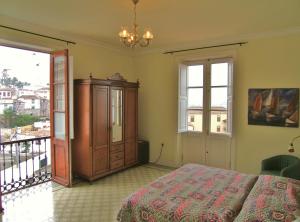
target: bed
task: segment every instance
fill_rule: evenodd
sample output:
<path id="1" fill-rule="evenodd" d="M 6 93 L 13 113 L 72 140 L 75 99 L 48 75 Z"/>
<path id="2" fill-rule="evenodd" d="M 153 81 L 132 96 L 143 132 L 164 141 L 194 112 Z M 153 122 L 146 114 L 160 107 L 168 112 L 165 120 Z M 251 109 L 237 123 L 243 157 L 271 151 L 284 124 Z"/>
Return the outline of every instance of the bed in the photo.
<path id="1" fill-rule="evenodd" d="M 219 222 L 244 221 L 284 221 L 286 222 L 295 220 L 299 214 L 300 181 L 274 176 L 258 176 L 240 173 L 235 171 L 221 169 L 194 164 L 188 164 L 168 174 L 141 188 L 127 198 L 124 202 L 118 214 L 118 221 L 125 222 L 143 222 L 147 221 L 151 222 L 184 221 L 215 221 Z"/>
<path id="2" fill-rule="evenodd" d="M 236 221 L 282 221 L 287 222 L 296 221 L 300 222 L 300 205 L 299 207 L 300 199 L 300 181 L 283 177 L 266 175 L 261 175 L 258 179 L 248 196 L 243 205 L 243 207 L 236 219 Z"/>

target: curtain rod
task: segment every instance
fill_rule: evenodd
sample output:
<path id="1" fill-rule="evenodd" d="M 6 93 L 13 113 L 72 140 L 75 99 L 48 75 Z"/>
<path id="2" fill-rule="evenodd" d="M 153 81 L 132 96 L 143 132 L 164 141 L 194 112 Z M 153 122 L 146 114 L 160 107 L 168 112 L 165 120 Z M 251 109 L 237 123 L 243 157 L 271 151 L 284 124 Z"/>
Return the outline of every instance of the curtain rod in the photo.
<path id="1" fill-rule="evenodd" d="M 179 50 L 171 51 L 167 51 L 162 54 L 171 54 L 181 52 L 190 51 L 197 50 L 206 49 L 219 47 L 230 46 L 235 45 L 239 45 L 241 46 L 248 43 L 249 42 L 239 42 L 235 43 L 225 44 L 220 45 L 206 46 L 207 47 L 194 48 Z"/>
<path id="2" fill-rule="evenodd" d="M 1 25 L 0 26 L 0 27 L 12 30 L 21 32 L 33 35 L 36 35 L 37 36 L 46 38 L 59 41 L 64 42 L 68 44 L 74 44 L 75 46 L 76 42 L 75 42 L 62 39 L 49 36 L 36 33 L 23 30 L 7 26 Z"/>

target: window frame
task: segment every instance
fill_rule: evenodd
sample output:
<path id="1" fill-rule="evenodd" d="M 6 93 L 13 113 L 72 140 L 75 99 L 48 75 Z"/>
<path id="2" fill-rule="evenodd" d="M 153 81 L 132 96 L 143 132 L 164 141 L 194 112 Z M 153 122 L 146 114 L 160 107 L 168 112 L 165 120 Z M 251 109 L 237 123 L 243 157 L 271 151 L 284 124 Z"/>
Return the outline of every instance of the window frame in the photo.
<path id="1" fill-rule="evenodd" d="M 208 89 L 208 98 L 207 119 L 208 117 L 207 133 L 208 135 L 217 136 L 225 136 L 232 137 L 233 115 L 233 93 L 234 75 L 233 71 L 234 65 L 234 61 L 232 57 L 226 58 L 225 58 L 208 59 L 208 73 L 207 71 L 208 77 L 207 85 Z M 217 111 L 213 109 L 211 109 L 211 100 L 212 88 L 221 88 L 223 87 L 227 87 L 227 120 L 226 126 L 227 132 L 221 133 L 215 132 L 211 132 L 211 127 L 210 112 L 213 111 Z M 211 84 L 212 72 L 211 68 L 212 64 L 219 64 L 222 63 L 228 63 L 228 76 L 227 85 L 216 86 L 212 86 Z M 231 121 L 228 121 L 229 117 Z"/>
<path id="2" fill-rule="evenodd" d="M 188 111 L 193 109 L 189 109 L 188 104 L 186 105 L 186 109 L 184 112 L 181 107 L 178 107 L 178 133 L 200 134 L 205 133 L 208 135 L 217 136 L 223 136 L 232 137 L 233 131 L 233 99 L 233 95 L 234 87 L 233 89 L 234 79 L 234 61 L 233 57 L 222 57 L 224 58 L 206 59 L 202 60 L 186 61 L 179 64 L 186 67 L 185 73 L 186 73 L 185 85 L 186 87 L 186 96 L 188 101 L 188 88 L 203 88 L 203 92 L 202 125 L 202 131 L 196 131 L 188 130 Z M 226 126 L 227 132 L 223 133 L 215 132 L 211 132 L 211 117 L 210 115 L 211 111 L 217 111 L 211 108 L 211 94 L 212 88 L 219 88 L 221 87 L 227 87 L 227 121 Z M 217 64 L 220 63 L 228 63 L 228 76 L 227 85 L 213 86 L 211 84 L 211 68 L 212 64 Z M 196 66 L 198 65 L 203 65 L 203 87 L 197 86 L 188 87 L 188 66 Z M 185 130 L 180 129 L 180 121 L 184 122 L 180 113 L 185 113 L 186 126 Z M 179 90 L 179 97 L 180 95 L 180 91 L 183 87 L 181 80 L 182 78 L 181 73 L 181 69 L 179 69 L 179 76 L 180 76 L 178 84 Z"/>

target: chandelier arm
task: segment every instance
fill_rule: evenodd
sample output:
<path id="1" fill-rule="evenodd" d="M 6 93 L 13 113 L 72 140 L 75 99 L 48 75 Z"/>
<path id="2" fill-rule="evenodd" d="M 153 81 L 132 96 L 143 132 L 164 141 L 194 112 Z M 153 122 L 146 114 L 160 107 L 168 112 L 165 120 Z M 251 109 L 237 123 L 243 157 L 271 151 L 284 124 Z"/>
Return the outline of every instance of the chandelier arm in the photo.
<path id="1" fill-rule="evenodd" d="M 146 39 L 143 39 L 143 41 L 140 41 L 139 44 L 141 47 L 146 47 L 150 44 L 150 40 Z"/>
<path id="2" fill-rule="evenodd" d="M 136 23 L 137 18 L 136 7 L 136 2 L 134 5 L 134 11 L 133 26 L 133 35 L 136 39 L 137 35 L 137 21 Z M 136 40 L 137 39 L 133 40 L 136 41 Z"/>
<path id="3" fill-rule="evenodd" d="M 134 6 L 134 27 L 138 26 L 137 25 L 137 21 L 136 23 L 137 18 L 136 7 L 136 3 Z"/>
<path id="4" fill-rule="evenodd" d="M 127 46 L 127 47 L 131 47 L 131 43 L 128 42 L 128 38 L 123 38 L 122 40 L 123 44 Z"/>

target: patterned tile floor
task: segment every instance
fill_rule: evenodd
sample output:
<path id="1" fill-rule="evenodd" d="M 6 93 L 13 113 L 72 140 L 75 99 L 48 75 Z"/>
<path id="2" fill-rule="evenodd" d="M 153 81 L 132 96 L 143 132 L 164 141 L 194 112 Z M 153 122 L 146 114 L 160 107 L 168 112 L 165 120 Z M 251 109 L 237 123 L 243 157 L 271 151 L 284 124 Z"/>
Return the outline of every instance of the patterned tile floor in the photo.
<path id="1" fill-rule="evenodd" d="M 10 194 L 3 196 L 4 213 L 0 218 L 0 222 L 42 222 L 46 221 L 65 222 L 109 222 L 116 221 L 117 213 L 121 205 L 123 199 L 140 187 L 171 171 L 171 169 L 150 165 L 135 167 L 112 175 L 96 181 L 91 184 L 83 181 L 79 182 L 71 188 L 65 188 L 56 184 L 49 182 L 30 188 Z"/>

